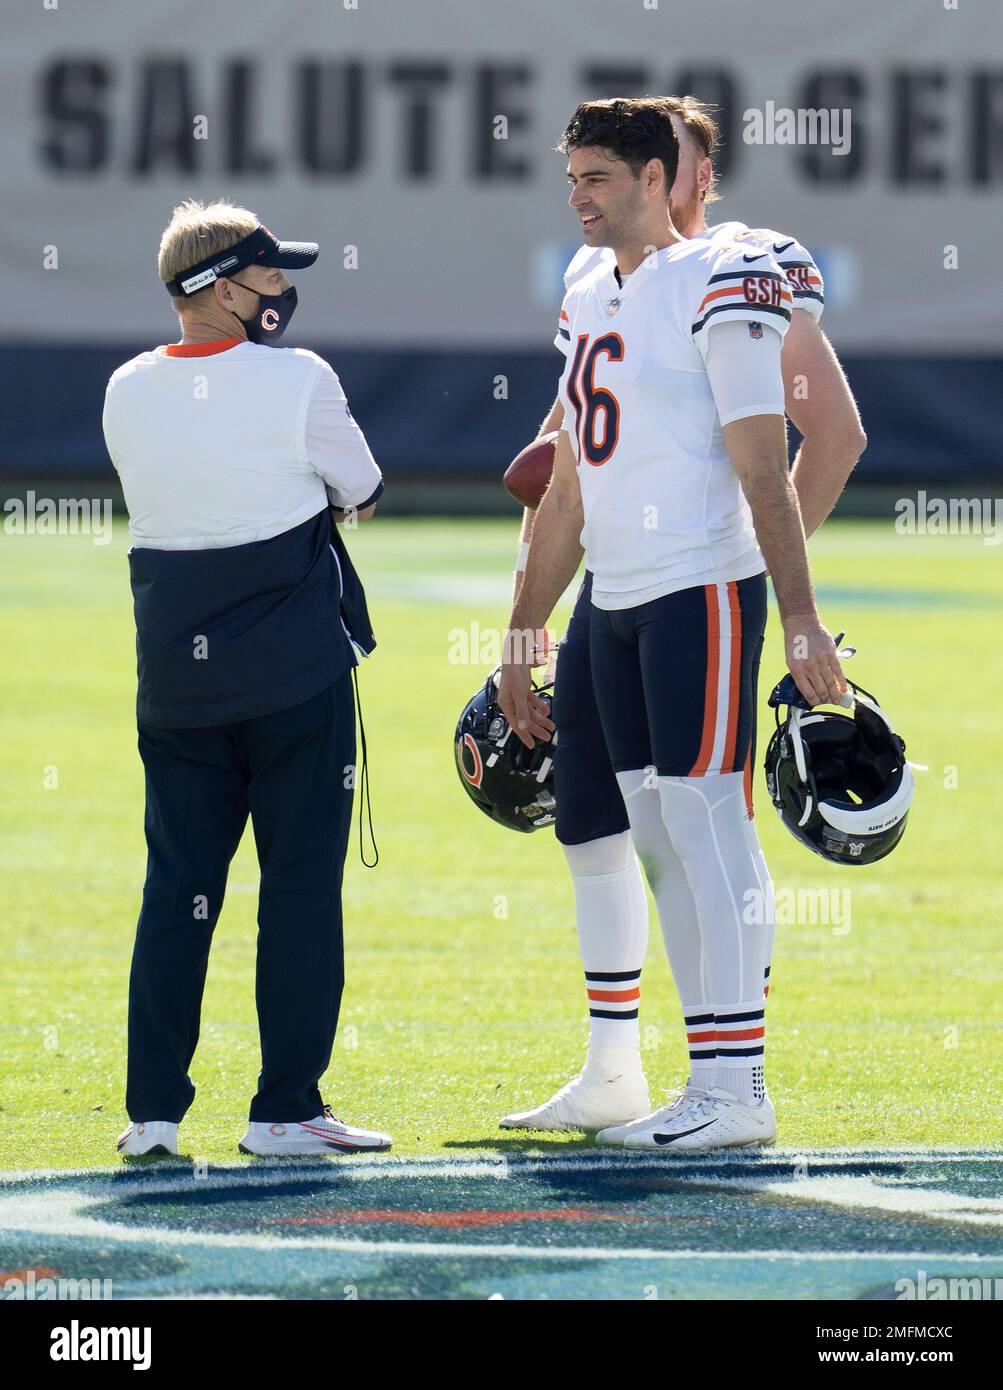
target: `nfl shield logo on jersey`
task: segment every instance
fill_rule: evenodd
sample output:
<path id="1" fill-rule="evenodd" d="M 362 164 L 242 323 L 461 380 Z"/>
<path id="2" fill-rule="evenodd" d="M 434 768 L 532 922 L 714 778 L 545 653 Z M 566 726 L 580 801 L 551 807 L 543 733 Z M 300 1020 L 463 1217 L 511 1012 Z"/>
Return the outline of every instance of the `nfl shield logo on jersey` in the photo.
<path id="1" fill-rule="evenodd" d="M 607 312 L 610 317 L 614 316 L 618 310 L 622 301 L 620 297 L 616 297 L 608 302 L 607 308 Z"/>

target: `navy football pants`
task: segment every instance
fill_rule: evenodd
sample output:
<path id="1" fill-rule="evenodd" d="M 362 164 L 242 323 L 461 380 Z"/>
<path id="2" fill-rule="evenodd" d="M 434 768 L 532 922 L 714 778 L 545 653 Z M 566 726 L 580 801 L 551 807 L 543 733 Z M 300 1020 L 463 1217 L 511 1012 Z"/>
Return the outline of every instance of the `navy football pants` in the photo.
<path id="1" fill-rule="evenodd" d="M 767 580 L 763 573 L 734 582 L 694 586 L 625 610 L 592 609 L 590 635 L 593 684 L 612 767 L 616 772 L 653 767 L 661 777 L 694 777 L 751 770 L 754 743 L 758 674 L 767 614 Z"/>
<path id="2" fill-rule="evenodd" d="M 291 1122 L 317 1117 L 323 1108 L 318 1083 L 330 1061 L 343 987 L 341 884 L 352 810 L 352 780 L 345 775 L 355 762 L 355 716 L 350 670 L 323 693 L 298 706 L 269 715 L 220 726 L 170 730 L 139 724 L 139 750 L 145 767 L 148 864 L 130 978 L 127 1108 L 131 1121 L 180 1121 L 196 1094 L 188 1070 L 198 1041 L 201 1003 L 213 931 L 222 908 L 229 866 L 250 814 L 260 867 L 256 992 L 262 1066 L 249 1117 L 254 1121 Z"/>
<path id="3" fill-rule="evenodd" d="M 554 766 L 557 807 L 556 836 L 563 845 L 579 844 L 628 831 L 629 823 L 614 771 L 655 766 L 661 775 L 699 775 L 702 751 L 705 772 L 717 752 L 716 767 L 747 771 L 747 796 L 751 809 L 751 769 L 755 755 L 756 695 L 767 604 L 764 574 L 726 586 L 700 586 L 615 614 L 591 607 L 592 574 L 586 572 L 558 657 L 553 709 L 558 735 Z M 730 710 L 722 710 L 721 739 L 715 739 L 718 699 L 708 680 L 713 628 L 722 626 L 707 588 L 725 590 L 723 601 L 736 610 L 732 648 L 736 688 Z M 605 733 L 595 687 L 601 683 L 611 728 Z M 723 663 L 717 655 L 714 675 L 724 675 Z M 601 670 L 594 683 L 597 640 Z"/>
<path id="4" fill-rule="evenodd" d="M 555 795 L 557 803 L 555 833 L 560 844 L 573 845 L 625 832 L 630 825 L 607 750 L 593 686 L 590 642 L 592 574 L 586 571 L 569 625 L 559 647 L 552 711 L 558 735 L 554 759 Z"/>

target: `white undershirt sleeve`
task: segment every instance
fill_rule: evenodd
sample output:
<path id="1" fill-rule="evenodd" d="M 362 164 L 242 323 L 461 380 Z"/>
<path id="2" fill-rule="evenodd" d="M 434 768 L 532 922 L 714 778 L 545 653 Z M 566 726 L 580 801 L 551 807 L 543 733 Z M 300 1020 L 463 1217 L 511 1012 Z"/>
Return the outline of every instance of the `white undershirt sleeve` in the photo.
<path id="1" fill-rule="evenodd" d="M 757 324 L 732 320 L 710 326 L 707 331 L 707 344 L 704 356 L 709 380 L 721 425 L 759 414 L 785 414 L 783 381 L 781 369 L 782 336 L 767 323 Z M 749 330 L 760 330 L 758 338 Z"/>
<path id="2" fill-rule="evenodd" d="M 343 510 L 353 507 L 362 508 L 374 502 L 383 490 L 382 476 L 360 428 L 351 415 L 344 391 L 335 372 L 325 363 L 316 380 L 307 409 L 305 432 L 306 455 L 310 466 L 325 480 L 331 505 Z"/>

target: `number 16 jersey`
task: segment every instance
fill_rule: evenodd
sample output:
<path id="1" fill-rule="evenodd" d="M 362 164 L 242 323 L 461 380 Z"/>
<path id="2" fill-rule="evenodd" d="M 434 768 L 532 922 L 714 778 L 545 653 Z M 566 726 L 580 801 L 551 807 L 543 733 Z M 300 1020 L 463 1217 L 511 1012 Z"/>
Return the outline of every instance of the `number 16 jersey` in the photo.
<path id="1" fill-rule="evenodd" d="M 753 340 L 775 332 L 782 338 L 790 322 L 792 297 L 787 278 L 771 254 L 758 246 L 682 241 L 652 253 L 621 283 L 609 256 L 570 286 L 562 306 L 558 335 L 567 356 L 560 387 L 564 422 L 577 462 L 584 512 L 582 542 L 593 578 L 593 604 L 606 610 L 633 607 L 684 588 L 752 577 L 765 569 L 754 532 L 750 510 L 729 457 L 706 367 L 708 337 L 719 323 L 744 321 Z M 783 413 L 783 391 L 778 374 L 777 399 L 747 413 Z"/>

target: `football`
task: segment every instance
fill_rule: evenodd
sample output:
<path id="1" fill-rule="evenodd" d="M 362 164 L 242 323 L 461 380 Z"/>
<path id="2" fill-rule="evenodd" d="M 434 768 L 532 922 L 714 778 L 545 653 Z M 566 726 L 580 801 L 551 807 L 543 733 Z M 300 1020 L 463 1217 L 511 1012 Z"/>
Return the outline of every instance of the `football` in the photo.
<path id="1" fill-rule="evenodd" d="M 512 497 L 522 505 L 535 510 L 539 505 L 552 476 L 557 430 L 539 437 L 522 449 L 509 465 L 504 475 L 504 485 Z"/>

